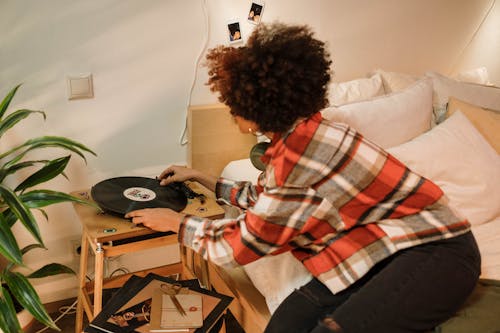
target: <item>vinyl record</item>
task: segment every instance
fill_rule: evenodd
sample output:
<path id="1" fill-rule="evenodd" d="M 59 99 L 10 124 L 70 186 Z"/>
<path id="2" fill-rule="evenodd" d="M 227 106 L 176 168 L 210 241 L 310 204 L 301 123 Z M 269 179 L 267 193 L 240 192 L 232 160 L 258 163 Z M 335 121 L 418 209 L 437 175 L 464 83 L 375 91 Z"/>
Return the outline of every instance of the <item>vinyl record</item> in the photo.
<path id="1" fill-rule="evenodd" d="M 93 199 L 104 211 L 122 216 L 131 211 L 146 208 L 170 208 L 176 211 L 180 211 L 184 209 L 187 204 L 187 195 L 177 187 L 169 185 L 165 186 L 161 186 L 159 180 L 151 178 L 141 177 L 117 177 L 102 181 L 93 186 L 91 190 L 91 195 Z"/>

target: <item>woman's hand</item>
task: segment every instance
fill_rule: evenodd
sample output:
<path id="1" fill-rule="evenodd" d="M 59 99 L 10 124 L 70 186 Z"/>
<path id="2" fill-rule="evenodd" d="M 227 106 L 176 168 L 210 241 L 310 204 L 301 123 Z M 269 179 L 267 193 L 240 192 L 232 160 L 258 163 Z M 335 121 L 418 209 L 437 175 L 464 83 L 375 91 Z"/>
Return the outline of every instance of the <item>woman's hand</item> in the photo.
<path id="1" fill-rule="evenodd" d="M 201 174 L 199 171 L 183 166 L 172 165 L 166 169 L 161 173 L 159 177 L 161 185 L 166 185 L 173 182 L 182 182 L 188 180 L 197 180 L 197 177 Z"/>
<path id="2" fill-rule="evenodd" d="M 217 182 L 217 178 L 203 173 L 195 169 L 193 169 L 183 166 L 172 165 L 163 171 L 159 176 L 160 184 L 164 186 L 169 184 L 173 182 L 182 182 L 188 180 L 196 181 L 204 186 L 210 190 L 214 192 Z"/>
<path id="3" fill-rule="evenodd" d="M 169 231 L 178 232 L 179 227 L 185 215 L 174 211 L 168 208 L 147 208 L 145 209 L 137 210 L 130 212 L 125 215 L 125 218 L 131 218 L 132 222 L 137 225 L 141 224 L 146 227 L 156 231 L 160 231 L 162 232 Z"/>

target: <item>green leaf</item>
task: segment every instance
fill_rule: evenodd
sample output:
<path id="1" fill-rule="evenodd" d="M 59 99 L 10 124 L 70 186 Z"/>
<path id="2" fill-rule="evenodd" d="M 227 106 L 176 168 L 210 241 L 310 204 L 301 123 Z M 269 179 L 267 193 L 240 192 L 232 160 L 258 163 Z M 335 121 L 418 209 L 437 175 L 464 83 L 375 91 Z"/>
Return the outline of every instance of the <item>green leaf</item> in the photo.
<path id="1" fill-rule="evenodd" d="M 14 214 L 10 208 L 8 208 L 3 211 L 2 211 L 1 215 L 3 216 L 4 221 L 9 228 L 11 228 L 18 219 L 16 215 Z"/>
<path id="2" fill-rule="evenodd" d="M 3 214 L 0 214 L 0 254 L 4 256 L 7 260 L 13 262 L 17 264 L 22 264 L 22 253 L 12 232 L 10 227 L 5 219 Z"/>
<path id="3" fill-rule="evenodd" d="M 7 283 L 8 287 L 15 299 L 39 321 L 49 327 L 59 330 L 45 309 L 38 295 L 28 279 L 21 274 L 8 271 L 4 275 L 5 282 Z"/>
<path id="4" fill-rule="evenodd" d="M 63 192 L 41 189 L 24 193 L 18 197 L 24 204 L 28 208 L 38 209 L 44 207 L 54 204 L 68 202 L 72 202 L 87 205 L 101 211 L 101 209 L 95 202 L 89 201 Z M 13 226 L 18 219 L 18 218 L 9 207 L 0 213 L 4 217 L 5 223 L 9 228 Z M 41 212 L 47 219 L 46 212 L 41 211 Z"/>
<path id="5" fill-rule="evenodd" d="M 36 241 L 43 245 L 43 243 L 38 226 L 37 222 L 29 208 L 25 206 L 18 196 L 10 189 L 2 184 L 0 184 L 0 195 L 3 199 L 4 203 L 7 204 L 12 211 L 17 217 L 25 227 L 32 235 Z"/>
<path id="6" fill-rule="evenodd" d="M 37 249 L 44 249 L 44 247 L 42 245 L 38 244 L 31 244 L 29 245 L 24 247 L 21 251 L 23 255 L 30 251 L 30 250 Z"/>
<path id="7" fill-rule="evenodd" d="M 22 332 L 18 319 L 16 315 L 16 311 L 14 307 L 14 304 L 9 292 L 2 285 L 0 288 L 1 295 L 0 296 L 0 329 L 4 332 Z"/>
<path id="8" fill-rule="evenodd" d="M 22 109 L 14 112 L 10 114 L 6 117 L 0 123 L 0 137 L 8 130 L 18 123 L 18 122 L 32 114 L 39 113 L 43 115 L 44 119 L 47 117 L 43 111 L 34 110 Z"/>
<path id="9" fill-rule="evenodd" d="M 46 221 L 50 220 L 48 218 L 48 214 L 46 213 L 47 212 L 41 209 L 37 210 L 43 215 Z"/>
<path id="10" fill-rule="evenodd" d="M 27 276 L 27 278 L 39 278 L 56 275 L 61 274 L 71 274 L 76 275 L 76 274 L 70 267 L 60 264 L 56 263 L 52 263 L 46 265 L 34 272 Z"/>
<path id="11" fill-rule="evenodd" d="M 67 165 L 72 155 L 67 156 L 49 161 L 45 166 L 30 176 L 15 188 L 13 192 L 22 191 L 26 189 L 48 181 L 52 179 L 63 172 Z"/>
<path id="12" fill-rule="evenodd" d="M 53 147 L 57 148 L 61 148 L 70 151 L 74 152 L 80 156 L 85 162 L 86 159 L 82 152 L 87 152 L 96 155 L 95 153 L 84 145 L 70 139 L 64 137 L 50 136 L 44 136 L 42 137 L 35 138 L 27 141 L 21 145 L 17 146 L 2 154 L 0 154 L 0 159 L 4 158 L 16 152 L 25 148 L 25 150 L 19 153 L 11 160 L 5 163 L 4 168 L 8 168 L 21 160 L 29 151 L 37 149 Z"/>
<path id="13" fill-rule="evenodd" d="M 37 164 L 45 164 L 49 161 L 47 160 L 35 160 L 31 161 L 26 161 L 19 163 L 13 165 L 7 168 L 6 168 L 2 165 L 0 169 L 0 184 L 8 175 L 13 174 L 22 169 L 26 168 L 31 167 Z"/>
<path id="14" fill-rule="evenodd" d="M 0 105 L 0 120 L 1 120 L 7 109 L 11 101 L 15 95 L 18 89 L 21 85 L 22 84 L 19 84 L 10 91 L 3 100 L 1 104 Z"/>
<path id="15" fill-rule="evenodd" d="M 28 208 L 39 208 L 58 203 L 68 202 L 72 202 L 89 205 L 93 207 L 98 208 L 97 204 L 75 196 L 61 192 L 49 190 L 35 190 L 21 194 L 20 198 Z"/>

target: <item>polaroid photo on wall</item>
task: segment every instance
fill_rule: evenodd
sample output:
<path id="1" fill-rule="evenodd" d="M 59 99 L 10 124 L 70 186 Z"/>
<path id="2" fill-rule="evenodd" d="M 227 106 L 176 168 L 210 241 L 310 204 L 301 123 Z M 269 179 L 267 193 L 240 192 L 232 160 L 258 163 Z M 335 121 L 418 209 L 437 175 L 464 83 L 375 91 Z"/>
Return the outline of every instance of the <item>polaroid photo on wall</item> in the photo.
<path id="1" fill-rule="evenodd" d="M 237 20 L 229 20 L 227 24 L 228 34 L 228 38 L 230 43 L 237 43 L 242 41 L 242 37 L 241 30 L 240 22 Z"/>
<path id="2" fill-rule="evenodd" d="M 248 15 L 248 21 L 251 23 L 255 24 L 259 24 L 261 20 L 264 8 L 264 2 L 262 1 L 252 1 Z"/>

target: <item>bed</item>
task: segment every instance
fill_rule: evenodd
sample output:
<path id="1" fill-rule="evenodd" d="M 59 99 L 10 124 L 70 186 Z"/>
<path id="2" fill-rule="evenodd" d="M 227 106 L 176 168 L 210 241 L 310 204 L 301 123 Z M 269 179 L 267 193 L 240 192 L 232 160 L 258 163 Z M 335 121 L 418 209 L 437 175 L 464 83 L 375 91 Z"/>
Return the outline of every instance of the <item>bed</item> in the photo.
<path id="1" fill-rule="evenodd" d="M 322 111 L 324 117 L 332 121 L 347 123 L 409 165 L 412 169 L 436 182 L 449 197 L 451 206 L 469 219 L 482 255 L 482 279 L 500 282 L 500 181 L 500 88 L 489 85 L 483 68 L 466 73 L 460 80 L 432 72 L 417 76 L 380 70 L 376 70 L 364 77 L 351 81 L 331 84 L 329 88 L 330 106 Z M 219 291 L 228 293 L 235 297 L 230 309 L 239 323 L 247 333 L 258 333 L 263 331 L 271 314 L 282 300 L 292 291 L 310 280 L 310 275 L 294 257 L 285 253 L 275 256 L 270 256 L 236 269 L 226 270 L 208 263 L 209 280 L 211 285 Z M 236 127 L 230 125 L 230 116 L 227 107 L 217 104 L 202 106 L 190 106 L 188 114 L 188 160 L 191 167 L 232 179 L 254 181 L 259 173 L 250 162 L 248 154 L 255 141 L 253 136 L 238 134 Z M 226 206 L 227 216 L 238 213 Z"/>

